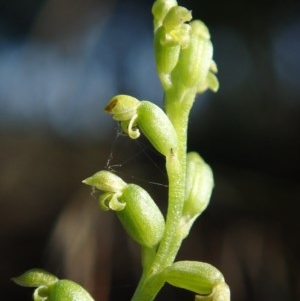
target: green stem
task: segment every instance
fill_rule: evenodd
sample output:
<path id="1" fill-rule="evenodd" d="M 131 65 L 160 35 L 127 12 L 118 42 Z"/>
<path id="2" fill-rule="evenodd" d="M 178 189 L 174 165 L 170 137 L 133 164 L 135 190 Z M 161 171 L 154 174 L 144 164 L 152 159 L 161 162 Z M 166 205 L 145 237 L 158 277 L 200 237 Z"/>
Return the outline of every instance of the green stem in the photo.
<path id="1" fill-rule="evenodd" d="M 134 295 L 131 301 L 152 301 L 164 284 L 164 277 L 161 275 L 164 268 L 171 265 L 174 261 L 182 242 L 179 226 L 183 206 L 185 189 L 186 151 L 187 145 L 187 131 L 189 112 L 195 96 L 194 92 L 186 95 L 187 96 L 174 99 L 174 93 L 167 93 L 165 96 L 165 106 L 166 112 L 172 123 L 176 131 L 178 140 L 178 146 L 177 150 L 171 150 L 166 157 L 166 166 L 169 182 L 169 199 L 165 231 L 156 254 L 155 255 L 151 264 L 147 265 L 147 267 L 144 271 L 142 277 Z"/>
<path id="2" fill-rule="evenodd" d="M 177 152 L 171 153 L 166 157 L 166 167 L 169 183 L 169 191 L 168 210 L 166 220 L 166 225 L 165 234 L 160 244 L 157 254 L 157 259 L 153 264 L 154 269 L 160 270 L 173 263 L 176 255 L 181 244 L 181 239 L 178 228 L 181 217 L 183 204 L 184 200 L 185 186 L 186 153 L 187 143 L 187 128 L 189 112 L 189 108 L 186 107 L 186 102 L 182 101 L 179 101 L 175 98 L 173 93 L 166 93 L 165 98 L 165 104 L 166 112 L 172 123 L 177 134 L 178 144 Z"/>

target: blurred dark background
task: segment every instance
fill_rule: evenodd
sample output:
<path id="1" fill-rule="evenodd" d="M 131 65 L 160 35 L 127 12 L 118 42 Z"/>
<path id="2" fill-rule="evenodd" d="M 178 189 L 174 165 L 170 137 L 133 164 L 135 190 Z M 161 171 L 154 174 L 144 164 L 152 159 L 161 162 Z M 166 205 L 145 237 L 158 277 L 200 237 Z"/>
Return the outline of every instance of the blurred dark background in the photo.
<path id="1" fill-rule="evenodd" d="M 152 49 L 152 21 L 150 0 L 109 1 L 93 0 L 0 0 L 0 269 L 1 297 L 11 300 L 31 300 L 31 290 L 17 287 L 9 279 L 32 267 L 43 267 L 60 276 L 77 280 L 90 290 L 96 300 L 129 300 L 138 279 L 140 268 L 137 248 L 125 235 L 112 214 L 105 214 L 98 210 L 96 198 L 87 187 L 83 187 L 81 180 L 100 169 L 110 167 L 127 180 L 143 185 L 164 206 L 166 177 L 163 170 L 163 160 L 149 148 L 145 141 L 134 142 L 118 134 L 119 129 L 109 116 L 103 115 L 103 106 L 115 94 L 126 93 L 161 104 L 162 93 L 155 71 Z M 219 69 L 220 91 L 216 94 L 208 92 L 197 99 L 190 123 L 189 149 L 199 151 L 214 170 L 216 185 L 210 206 L 193 228 L 191 235 L 184 243 L 178 258 L 207 261 L 218 267 L 223 273 L 232 290 L 232 300 L 300 300 L 299 184 L 300 176 L 300 2 L 295 0 L 265 2 L 259 1 L 186 1 L 179 2 L 192 9 L 194 17 L 202 19 L 210 29 L 215 49 L 214 57 Z M 157 299 L 193 300 L 192 294 L 166 286 Z"/>

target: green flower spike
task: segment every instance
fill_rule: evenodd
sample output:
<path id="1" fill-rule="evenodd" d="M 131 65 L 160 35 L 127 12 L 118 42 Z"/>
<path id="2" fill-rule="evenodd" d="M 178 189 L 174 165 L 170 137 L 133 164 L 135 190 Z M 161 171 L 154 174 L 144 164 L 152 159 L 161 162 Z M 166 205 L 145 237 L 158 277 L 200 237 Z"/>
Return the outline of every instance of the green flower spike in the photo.
<path id="1" fill-rule="evenodd" d="M 79 285 L 73 281 L 64 279 L 60 280 L 53 275 L 46 271 L 39 269 L 33 269 L 26 272 L 20 276 L 12 279 L 16 283 L 22 286 L 29 287 L 36 287 L 36 288 L 33 294 L 33 300 L 36 301 L 94 301 L 90 294 Z"/>
<path id="2" fill-rule="evenodd" d="M 122 129 L 128 134 L 130 138 L 135 139 L 140 136 L 139 129 L 150 142 L 157 151 L 166 156 L 168 154 L 176 151 L 177 147 L 177 135 L 173 126 L 169 119 L 162 109 L 153 103 L 148 101 L 139 101 L 131 96 L 123 95 L 117 95 L 110 100 L 105 109 L 106 112 L 112 114 L 113 118 L 120 121 Z"/>
<path id="3" fill-rule="evenodd" d="M 168 179 L 168 200 L 165 217 L 147 191 L 137 185 L 127 183 L 110 171 L 101 170 L 82 182 L 101 191 L 99 198 L 99 206 L 105 211 L 113 210 L 129 236 L 139 244 L 141 251 L 142 275 L 131 301 L 153 301 L 165 283 L 194 292 L 196 301 L 230 301 L 230 291 L 220 271 L 208 263 L 189 261 L 174 262 L 183 241 L 188 234 L 195 220 L 207 208 L 214 184 L 213 175 L 210 168 L 196 152 L 186 153 L 189 115 L 197 94 L 210 89 L 215 92 L 218 90 L 217 67 L 213 59 L 213 47 L 208 29 L 202 21 L 192 21 L 192 12 L 177 4 L 177 0 L 155 0 L 152 7 L 154 31 L 154 47 L 157 72 L 164 91 L 163 109 L 151 102 L 123 94 L 117 95 L 110 100 L 103 110 L 119 123 L 122 130 L 132 139 L 136 139 L 142 134 L 146 137 L 156 150 L 165 157 L 166 174 Z M 33 269 L 14 279 L 17 284 L 34 288 L 33 301 L 94 301 L 92 297 L 79 285 L 72 281 L 58 278 L 43 270 Z"/>

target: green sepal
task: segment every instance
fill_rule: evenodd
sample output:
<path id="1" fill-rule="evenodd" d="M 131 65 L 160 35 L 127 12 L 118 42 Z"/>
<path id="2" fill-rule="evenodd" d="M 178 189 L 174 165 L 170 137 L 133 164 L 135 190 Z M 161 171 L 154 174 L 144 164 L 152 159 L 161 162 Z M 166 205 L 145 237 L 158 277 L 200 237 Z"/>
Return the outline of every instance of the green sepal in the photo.
<path id="1" fill-rule="evenodd" d="M 17 284 L 21 286 L 27 287 L 31 287 L 48 286 L 58 281 L 58 278 L 52 274 L 44 270 L 40 269 L 32 269 L 27 271 L 21 275 L 17 277 L 12 278 L 13 281 Z"/>
<path id="2" fill-rule="evenodd" d="M 119 177 L 113 173 L 109 171 L 105 170 L 102 170 L 82 181 L 83 183 L 96 188 L 104 192 L 120 192 L 127 184 Z"/>
<path id="3" fill-rule="evenodd" d="M 164 272 L 166 282 L 174 286 L 192 291 L 200 295 L 209 295 L 213 292 L 214 286 L 221 282 L 224 282 L 224 278 L 221 272 L 213 266 L 207 263 L 202 262 L 190 261 L 179 261 L 174 263 L 169 267 L 166 268 Z"/>

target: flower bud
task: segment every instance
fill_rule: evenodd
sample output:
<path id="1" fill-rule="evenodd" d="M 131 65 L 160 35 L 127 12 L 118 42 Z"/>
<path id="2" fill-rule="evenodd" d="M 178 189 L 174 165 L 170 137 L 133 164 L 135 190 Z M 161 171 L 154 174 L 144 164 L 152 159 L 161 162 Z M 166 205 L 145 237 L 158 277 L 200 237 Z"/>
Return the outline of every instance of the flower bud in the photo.
<path id="1" fill-rule="evenodd" d="M 207 263 L 202 262 L 190 261 L 179 261 L 174 263 L 169 267 L 166 268 L 164 272 L 166 282 L 174 286 L 181 288 L 186 289 L 201 295 L 213 295 L 215 287 L 223 287 L 219 284 L 225 283 L 224 278 L 220 271 L 213 266 Z M 229 301 L 229 299 L 224 299 L 224 301 Z M 216 300 L 214 299 L 208 299 L 211 300 Z"/>
<path id="2" fill-rule="evenodd" d="M 104 192 L 119 192 L 127 185 L 121 178 L 109 171 L 105 170 L 101 170 L 90 177 L 82 181 L 83 183 L 94 187 Z"/>
<path id="3" fill-rule="evenodd" d="M 165 18 L 161 27 L 162 29 L 159 36 L 160 42 L 162 46 L 167 45 L 173 46 L 178 45 L 184 48 L 189 44 L 190 40 L 190 32 L 191 28 L 190 25 L 185 23 L 186 22 L 191 20 L 192 18 L 191 12 L 185 8 L 180 6 L 175 6 L 170 9 Z M 158 29 L 155 33 L 156 36 L 159 31 Z"/>
<path id="4" fill-rule="evenodd" d="M 210 200 L 211 195 L 214 184 L 213 175 L 211 168 L 204 161 L 197 152 L 191 152 L 187 154 L 186 175 L 186 181 L 185 198 L 183 210 L 183 216 L 193 217 L 202 213 L 206 208 Z"/>
<path id="5" fill-rule="evenodd" d="M 194 222 L 197 218 L 206 208 L 210 200 L 211 193 L 214 185 L 213 176 L 212 172 L 210 168 L 196 152 L 191 152 L 187 154 L 186 173 L 186 180 L 185 197 L 182 214 L 181 221 L 181 225 L 180 230 L 182 238 L 184 238 L 188 235 L 191 228 Z"/>
<path id="6" fill-rule="evenodd" d="M 159 26 L 160 26 L 164 19 L 167 14 L 172 7 L 177 6 L 177 2 L 174 0 L 156 0 L 153 5 L 152 8 L 152 13 L 154 17 L 154 29 L 155 29 Z"/>
<path id="7" fill-rule="evenodd" d="M 177 43 L 164 43 L 165 37 L 166 35 L 164 27 L 160 27 L 155 33 L 154 40 L 155 55 L 156 65 L 157 71 L 161 81 L 165 90 L 171 86 L 170 74 L 176 65 L 177 64 L 180 52 L 180 45 Z"/>
<path id="8" fill-rule="evenodd" d="M 137 109 L 140 105 L 140 101 L 137 99 L 128 95 L 117 95 L 111 99 L 104 109 L 106 113 L 112 114 L 114 119 L 120 121 L 122 129 L 125 133 L 129 135 L 130 138 L 135 139 L 139 137 L 140 133 L 136 126 L 137 113 Z"/>
<path id="9" fill-rule="evenodd" d="M 120 178 L 109 171 L 101 170 L 91 177 L 83 181 L 85 183 L 105 192 L 99 197 L 99 206 L 105 211 L 111 210 L 115 211 L 125 229 L 132 238 L 142 245 L 152 247 L 159 243 L 163 235 L 165 223 L 164 218 L 159 208 L 147 192 L 139 186 L 132 184 L 127 184 Z"/>
<path id="10" fill-rule="evenodd" d="M 178 62 L 171 75 L 174 85 L 179 85 L 183 84 L 185 87 L 190 88 L 197 87 L 206 83 L 207 75 L 209 71 L 212 59 L 213 51 L 213 47 L 211 42 L 209 38 L 209 33 L 206 27 L 203 22 L 197 20 L 190 23 L 191 27 L 190 38 L 190 43 L 186 48 L 182 48 L 181 51 Z"/>
<path id="11" fill-rule="evenodd" d="M 171 122 L 168 117 L 162 109 L 153 103 L 146 101 L 142 101 L 137 111 L 138 115 L 137 124 L 140 129 L 156 150 L 165 156 L 169 153 L 177 149 L 177 135 L 173 126 Z"/>
<path id="12" fill-rule="evenodd" d="M 132 97 L 125 95 L 117 95 L 109 102 L 105 109 L 106 112 L 114 115 L 114 119 L 121 121 L 122 130 L 128 134 L 130 138 L 135 139 L 140 136 L 139 128 L 157 151 L 164 155 L 166 155 L 177 148 L 177 136 L 174 127 L 169 119 L 162 109 L 153 103 L 148 101 L 140 101 Z M 102 177 L 101 171 L 100 174 L 96 174 L 92 177 L 84 180 L 84 183 L 95 187 L 101 190 L 115 192 L 114 188 L 110 188 L 110 182 L 114 179 L 109 179 L 108 176 Z M 118 178 L 118 177 L 114 175 L 112 176 Z"/>
<path id="13" fill-rule="evenodd" d="M 133 184 L 128 184 L 119 198 L 120 201 L 127 205 L 125 207 L 122 211 L 117 211 L 116 213 L 128 234 L 141 245 L 149 247 L 153 247 L 159 243 L 163 235 L 165 224 L 164 218 L 160 210 L 149 194 L 144 189 L 137 185 Z"/>

